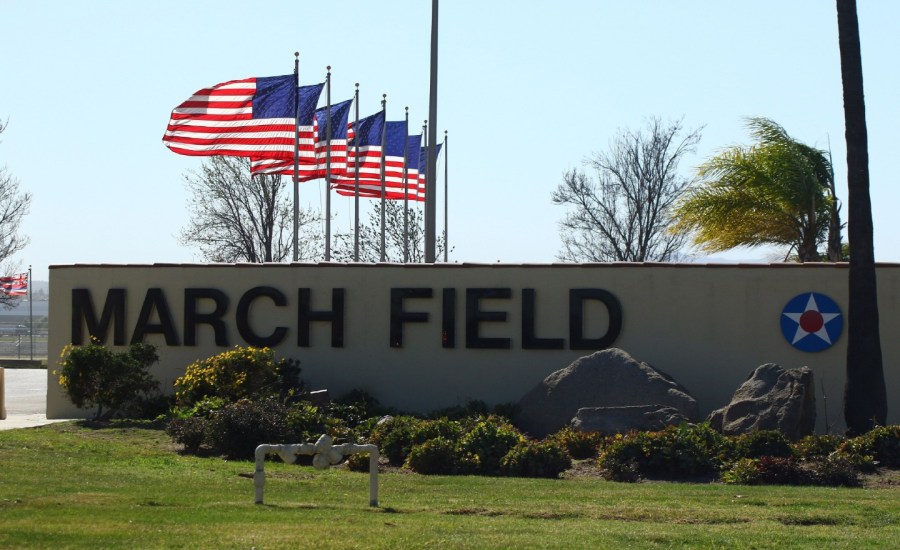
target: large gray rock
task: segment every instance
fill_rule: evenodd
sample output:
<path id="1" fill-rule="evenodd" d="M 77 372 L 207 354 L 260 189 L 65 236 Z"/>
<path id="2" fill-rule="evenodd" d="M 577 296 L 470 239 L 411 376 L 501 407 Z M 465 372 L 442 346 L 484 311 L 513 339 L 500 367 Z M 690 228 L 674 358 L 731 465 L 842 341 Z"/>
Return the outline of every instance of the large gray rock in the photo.
<path id="1" fill-rule="evenodd" d="M 625 433 L 631 430 L 646 431 L 655 431 L 660 430 L 670 425 L 677 425 L 691 420 L 673 407 L 655 404 L 649 405 L 618 407 L 592 407 L 579 409 L 571 422 L 572 429 L 588 432 L 599 432 L 605 434 Z"/>
<path id="2" fill-rule="evenodd" d="M 519 412 L 516 416 L 517 425 L 534 437 L 543 437 L 568 425 L 579 409 L 587 407 L 618 407 L 653 404 L 671 406 L 693 422 L 699 414 L 697 401 L 689 394 L 687 390 L 667 375 L 645 363 L 637 361 L 621 349 L 611 348 L 578 359 L 567 367 L 551 374 L 519 401 Z"/>
<path id="3" fill-rule="evenodd" d="M 763 364 L 753 371 L 748 379 L 737 389 L 728 405 L 711 413 L 707 420 L 713 428 L 727 435 L 737 435 L 760 430 L 778 430 L 791 440 L 797 440 L 814 432 L 816 415 L 813 373 L 808 367 L 786 370 L 776 364 Z"/>

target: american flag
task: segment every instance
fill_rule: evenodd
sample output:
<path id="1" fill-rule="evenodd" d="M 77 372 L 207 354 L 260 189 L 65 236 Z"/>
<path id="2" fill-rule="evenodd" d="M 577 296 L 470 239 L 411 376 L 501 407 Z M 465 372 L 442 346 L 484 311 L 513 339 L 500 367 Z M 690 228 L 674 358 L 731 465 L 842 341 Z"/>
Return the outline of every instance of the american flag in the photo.
<path id="1" fill-rule="evenodd" d="M 385 198 L 389 200 L 403 200 L 405 188 L 403 174 L 405 148 L 410 138 L 407 134 L 407 123 L 404 121 L 386 122 L 384 148 L 385 182 Z M 359 193 L 361 197 L 378 198 L 382 196 L 380 167 L 380 152 L 370 148 L 365 162 L 361 162 Z M 337 178 L 332 187 L 342 196 L 355 196 L 354 165 L 354 153 L 351 145 L 349 153 L 347 174 L 343 177 Z M 420 197 L 416 183 L 417 179 L 408 172 L 407 181 L 411 183 L 408 198 L 412 200 L 424 200 L 424 196 Z M 417 151 L 420 143 L 416 141 L 413 151 Z M 364 154 L 361 150 L 361 159 Z"/>
<path id="2" fill-rule="evenodd" d="M 162 142 L 174 152 L 185 155 L 200 156 L 223 155 L 294 159 L 294 134 L 298 96 L 296 78 L 294 74 L 271 77 L 256 77 L 225 82 L 199 90 L 173 110 Z"/>
<path id="3" fill-rule="evenodd" d="M 0 277 L 0 292 L 8 296 L 24 296 L 28 294 L 28 273 L 21 273 L 16 275 Z"/>
<path id="4" fill-rule="evenodd" d="M 418 166 L 418 192 L 423 198 L 420 200 L 424 200 L 426 185 L 426 175 L 428 156 L 428 147 L 421 147 L 419 155 Z M 439 143 L 436 147 L 435 155 L 439 156 L 443 145 Z"/>
<path id="5" fill-rule="evenodd" d="M 307 156 L 308 160 L 299 166 L 299 181 L 303 182 L 326 177 L 327 151 L 326 127 L 327 121 L 326 114 L 327 106 L 314 111 L 316 115 L 312 119 L 309 142 L 315 144 L 314 148 L 310 145 Z M 331 128 L 331 173 L 333 177 L 345 173 L 347 160 L 348 118 L 353 99 L 332 105 L 330 110 Z M 293 176 L 293 160 L 263 160 L 251 159 L 251 174 L 276 174 Z"/>
<path id="6" fill-rule="evenodd" d="M 298 135 L 298 163 L 302 175 L 304 168 L 308 171 L 315 166 L 316 158 L 315 116 L 316 108 L 324 83 L 306 86 L 301 86 L 298 91 L 297 129 Z M 251 157 L 251 174 L 271 174 L 286 173 L 293 174 L 294 159 L 292 146 L 290 158 L 272 158 L 268 155 L 264 157 L 255 156 Z"/>
<path id="7" fill-rule="evenodd" d="M 375 114 L 361 119 L 356 123 L 352 123 L 349 131 L 353 141 L 348 148 L 347 165 L 345 173 L 332 178 L 332 187 L 341 195 L 354 196 L 356 168 L 356 148 L 359 148 L 359 174 L 360 196 L 380 196 L 380 170 L 382 143 L 382 135 L 385 125 L 385 114 L 383 110 Z M 377 195 L 372 194 L 377 187 Z"/>

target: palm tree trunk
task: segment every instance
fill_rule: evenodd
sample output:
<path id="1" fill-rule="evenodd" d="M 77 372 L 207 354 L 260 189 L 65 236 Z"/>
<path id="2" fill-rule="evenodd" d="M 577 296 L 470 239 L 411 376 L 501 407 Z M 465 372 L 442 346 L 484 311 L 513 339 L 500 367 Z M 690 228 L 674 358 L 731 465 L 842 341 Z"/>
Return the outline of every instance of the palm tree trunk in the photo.
<path id="1" fill-rule="evenodd" d="M 844 395 L 844 416 L 849 435 L 864 433 L 876 424 L 885 425 L 887 415 L 887 399 L 884 379 L 880 341 L 871 205 L 869 190 L 867 135 L 858 21 L 855 0 L 837 0 L 837 10 L 847 149 L 848 177 L 848 237 L 851 249 L 849 278 L 848 337 L 845 390 Z"/>

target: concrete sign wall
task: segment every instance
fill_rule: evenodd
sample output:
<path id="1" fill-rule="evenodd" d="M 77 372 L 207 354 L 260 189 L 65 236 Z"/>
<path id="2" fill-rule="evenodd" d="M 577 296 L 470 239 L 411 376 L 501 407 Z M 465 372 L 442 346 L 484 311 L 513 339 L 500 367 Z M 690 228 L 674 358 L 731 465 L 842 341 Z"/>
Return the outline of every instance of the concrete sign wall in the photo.
<path id="1" fill-rule="evenodd" d="M 704 414 L 727 403 L 736 387 L 760 364 L 774 362 L 788 369 L 807 365 L 815 372 L 819 425 L 825 426 L 821 385 L 824 381 L 830 423 L 840 423 L 846 350 L 847 266 L 822 264 L 730 265 L 657 264 L 510 265 L 420 265 L 273 264 L 267 265 L 199 265 L 51 266 L 50 349 L 51 364 L 67 343 L 87 343 L 91 333 L 113 347 L 140 341 L 156 345 L 161 359 L 154 372 L 168 389 L 189 363 L 239 345 L 270 346 L 281 356 L 299 359 L 303 378 L 311 389 L 329 389 L 334 397 L 357 388 L 368 390 L 384 404 L 422 412 L 479 399 L 492 404 L 516 401 L 547 375 L 598 349 L 618 347 L 674 377 L 695 395 Z M 882 344 L 891 422 L 898 423 L 900 265 L 883 265 L 878 270 Z M 48 418 L 86 416 L 66 399 L 49 364 Z"/>

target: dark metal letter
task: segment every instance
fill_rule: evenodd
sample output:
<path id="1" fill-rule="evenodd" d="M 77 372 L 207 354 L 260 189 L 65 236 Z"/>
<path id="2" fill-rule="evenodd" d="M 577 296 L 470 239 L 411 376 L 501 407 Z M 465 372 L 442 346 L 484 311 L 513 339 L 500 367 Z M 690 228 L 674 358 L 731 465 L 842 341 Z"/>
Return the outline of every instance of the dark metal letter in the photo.
<path id="1" fill-rule="evenodd" d="M 98 322 L 89 289 L 72 289 L 71 343 L 75 345 L 82 345 L 84 340 L 82 320 L 86 323 L 89 336 L 95 338 L 101 343 L 105 343 L 109 327 L 110 320 L 114 319 L 113 332 L 113 345 L 126 345 L 125 330 L 125 311 L 126 289 L 108 289 L 101 317 Z"/>
<path id="2" fill-rule="evenodd" d="M 484 298 L 499 299 L 511 299 L 511 288 L 471 288 L 466 290 L 466 347 L 473 349 L 510 349 L 512 341 L 508 338 L 479 337 L 479 324 L 483 322 L 507 322 L 507 312 L 487 311 L 480 310 L 480 300 Z"/>
<path id="3" fill-rule="evenodd" d="M 620 334 L 622 326 L 622 310 L 620 302 L 612 293 L 601 289 L 570 289 L 569 308 L 570 350 L 600 350 L 605 349 L 612 345 Z M 590 299 L 600 301 L 606 306 L 609 322 L 607 332 L 599 338 L 589 339 L 584 337 L 584 319 L 583 302 Z"/>
<path id="4" fill-rule="evenodd" d="M 563 338 L 538 338 L 535 334 L 535 289 L 526 288 L 522 290 L 522 337 L 523 341 L 522 345 L 523 349 L 564 349 L 565 341 Z"/>
<path id="5" fill-rule="evenodd" d="M 222 318 L 227 310 L 229 302 L 228 296 L 220 290 L 209 288 L 186 288 L 184 292 L 184 345 L 189 346 L 195 346 L 197 338 L 197 325 L 204 324 L 210 325 L 213 329 L 217 346 L 225 347 L 229 346 L 226 325 Z M 208 313 L 201 313 L 197 312 L 199 300 L 213 300 L 215 306 L 213 311 Z"/>
<path id="6" fill-rule="evenodd" d="M 392 288 L 390 298 L 390 347 L 402 347 L 403 331 L 403 322 L 418 322 L 423 323 L 428 321 L 428 312 L 405 312 L 403 309 L 403 300 L 407 298 L 431 298 L 433 293 L 431 288 Z"/>
<path id="7" fill-rule="evenodd" d="M 298 330 L 297 345 L 301 347 L 310 347 L 310 326 L 312 321 L 331 322 L 331 347 L 342 348 L 344 344 L 344 288 L 332 288 L 332 311 L 311 311 L 311 290 L 307 288 L 299 288 L 298 318 Z"/>
<path id="8" fill-rule="evenodd" d="M 151 333 L 163 334 L 167 346 L 179 346 L 179 340 L 168 304 L 161 288 L 149 288 L 147 292 L 131 340 L 132 344 L 142 342 L 146 334 Z M 149 321 L 155 308 L 159 319 L 160 323 L 150 323 Z"/>
<path id="9" fill-rule="evenodd" d="M 285 306 L 287 302 L 285 295 L 275 288 L 263 286 L 253 288 L 244 293 L 238 303 L 236 314 L 236 323 L 239 333 L 246 343 L 255 347 L 273 347 L 277 345 L 285 338 L 288 329 L 284 327 L 276 327 L 271 335 L 265 337 L 257 335 L 250 326 L 249 319 L 249 310 L 254 300 L 259 297 L 264 296 L 272 299 L 275 305 L 279 307 Z"/>

